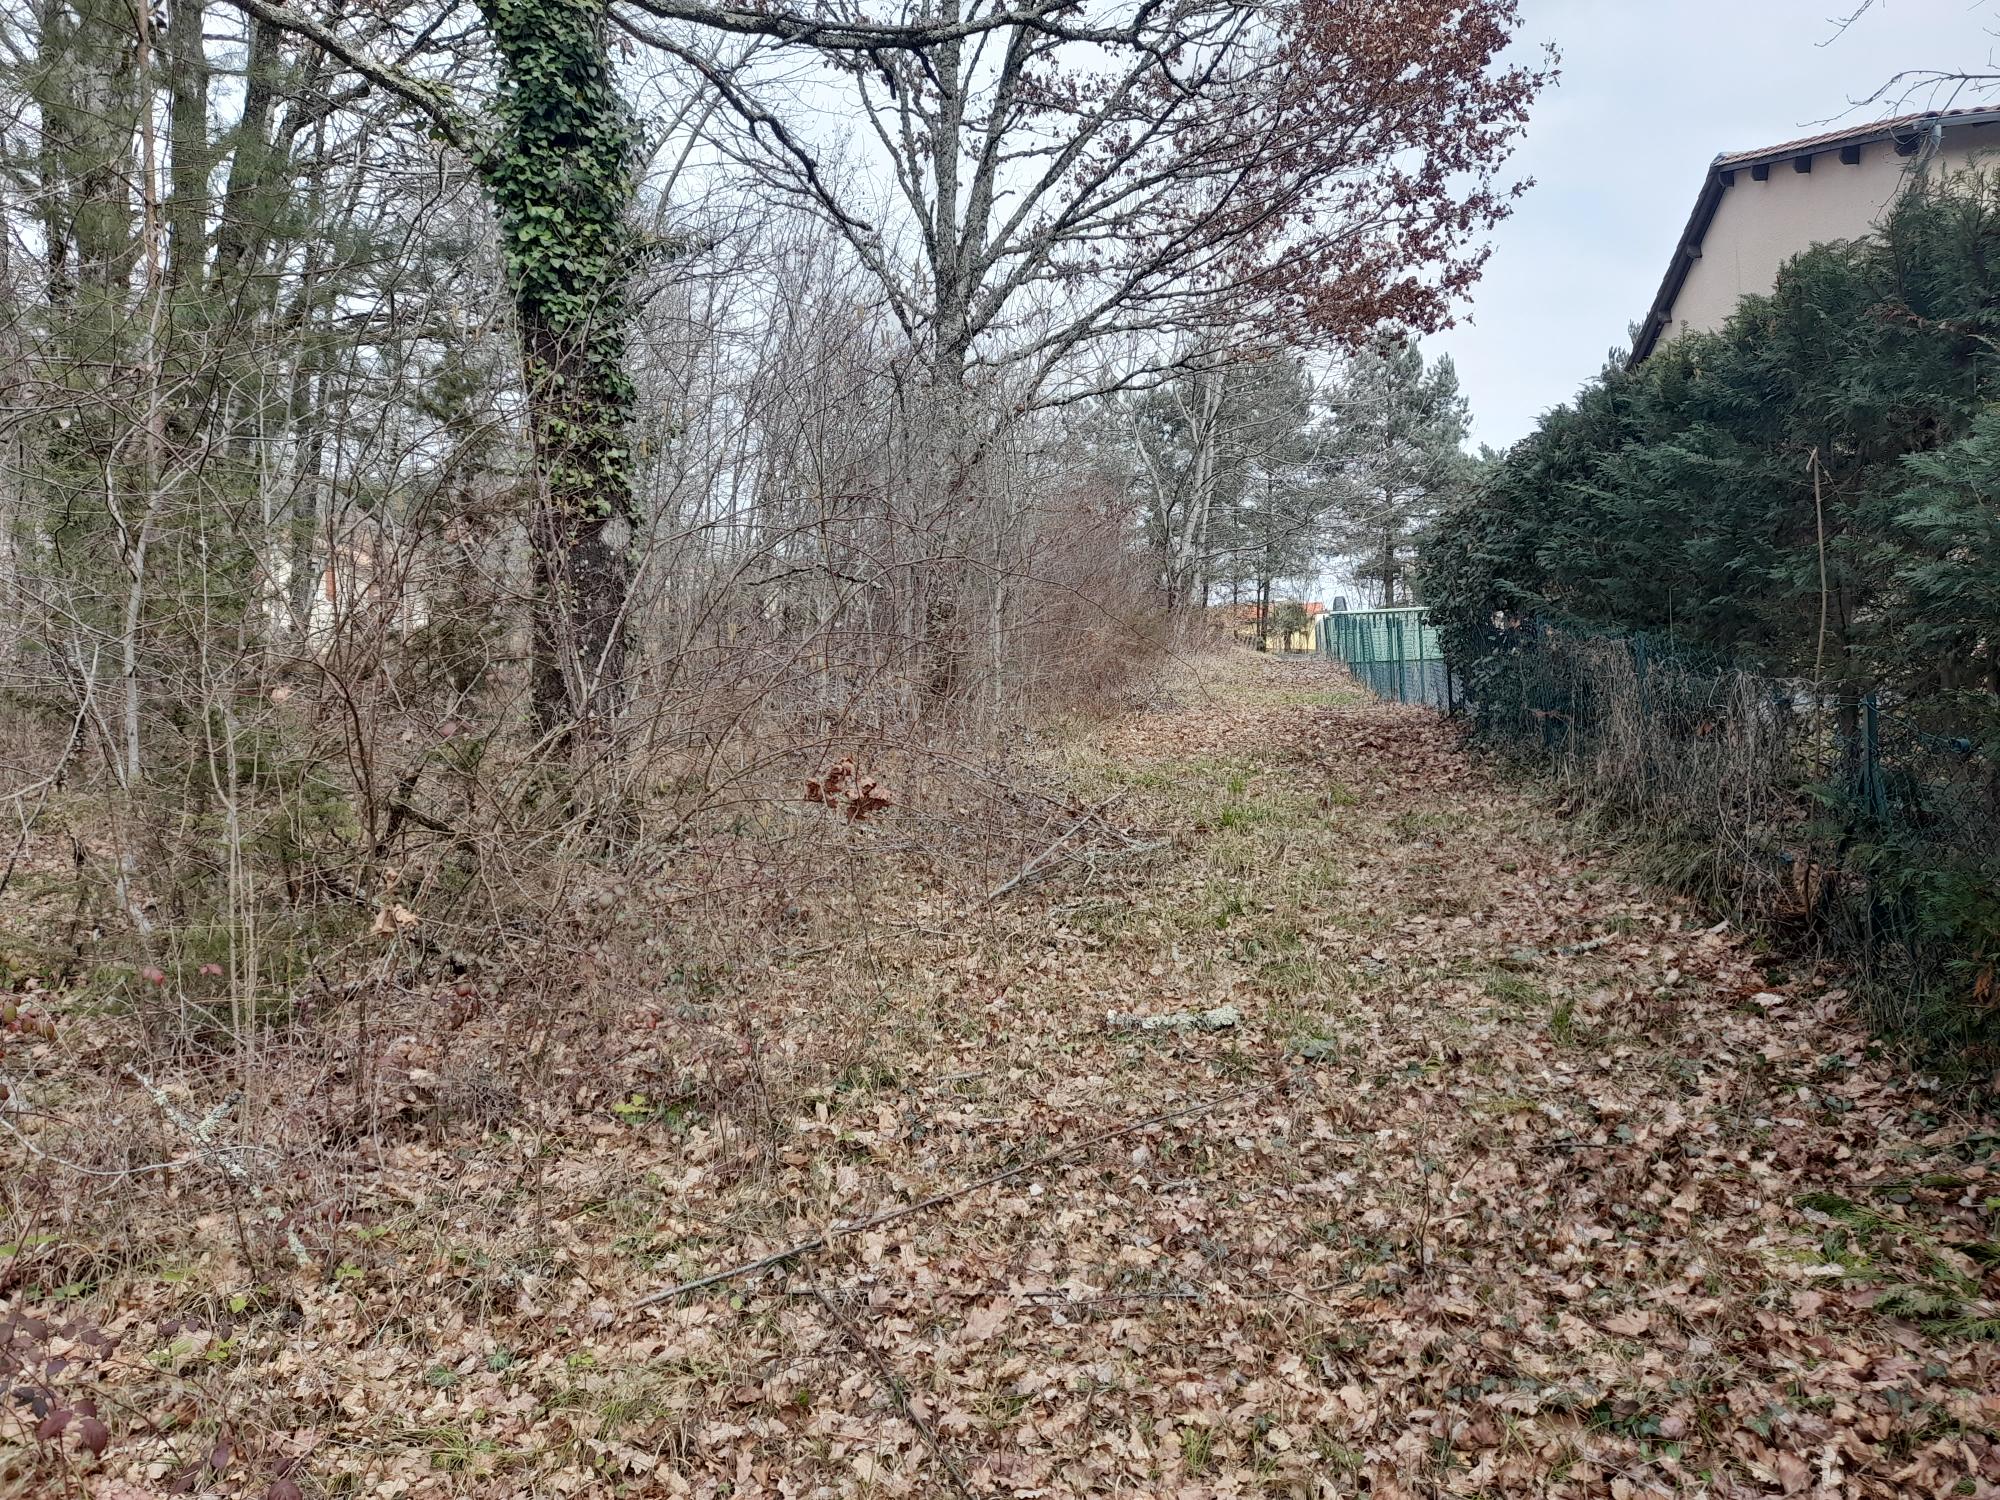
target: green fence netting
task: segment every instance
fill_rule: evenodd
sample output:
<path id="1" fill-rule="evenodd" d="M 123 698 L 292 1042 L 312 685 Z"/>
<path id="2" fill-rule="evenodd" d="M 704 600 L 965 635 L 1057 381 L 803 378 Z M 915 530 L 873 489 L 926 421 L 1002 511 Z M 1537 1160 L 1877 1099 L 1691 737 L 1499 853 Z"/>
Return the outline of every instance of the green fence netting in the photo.
<path id="1" fill-rule="evenodd" d="M 1458 700 L 1457 684 L 1445 661 L 1437 633 L 1424 609 L 1415 607 L 1356 611 L 1338 611 L 1321 616 L 1315 627 L 1319 654 L 1344 664 L 1356 680 L 1378 696 L 1393 701 L 1427 705 L 1450 713 Z"/>
<path id="2" fill-rule="evenodd" d="M 1904 704 L 1860 687 L 1816 689 L 1811 682 L 1770 677 L 1711 652 L 1684 649 L 1667 636 L 1600 632 L 1585 626 L 1522 620 L 1494 633 L 1486 652 L 1468 664 L 1454 697 L 1482 740 L 1534 763 L 1600 805 L 1608 804 L 1648 824 L 1675 881 L 1700 889 L 1725 908 L 1759 916 L 1857 964 L 1891 1008 L 1883 1020 L 1990 1060 L 2000 1057 L 2000 753 L 1924 705 Z"/>

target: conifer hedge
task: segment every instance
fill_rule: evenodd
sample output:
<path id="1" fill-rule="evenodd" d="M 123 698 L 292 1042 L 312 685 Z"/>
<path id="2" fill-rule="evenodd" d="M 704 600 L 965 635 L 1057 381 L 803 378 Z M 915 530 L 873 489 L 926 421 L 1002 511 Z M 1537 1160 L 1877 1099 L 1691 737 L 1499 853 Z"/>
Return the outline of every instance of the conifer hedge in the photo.
<path id="1" fill-rule="evenodd" d="M 1811 858 L 1832 861 L 1844 878 L 1826 883 L 1863 907 L 1855 931 L 1899 930 L 1905 981 L 1953 991 L 1963 1014 L 1992 1020 L 2000 945 L 2000 367 L 2000 174 L 1978 171 L 1911 186 L 1871 239 L 1815 246 L 1787 264 L 1770 295 L 1748 298 L 1719 333 L 1678 337 L 1633 370 L 1617 357 L 1568 404 L 1551 411 L 1442 516 L 1427 544 L 1420 581 L 1446 651 L 1489 731 L 1532 727 L 1541 747 L 1587 730 L 1576 714 L 1525 701 L 1523 661 L 1551 631 L 1644 638 L 1653 660 L 1708 661 L 1768 685 L 1755 698 L 1788 721 L 1802 826 L 1812 821 L 1824 836 Z M 1898 736 L 1926 747 L 1927 766 L 1948 765 L 1951 828 L 1935 828 L 1944 800 L 1894 759 Z M 1803 859 L 1796 827 L 1751 840 L 1745 858 Z M 1687 727 L 1692 738 L 1732 732 L 1705 721 Z"/>

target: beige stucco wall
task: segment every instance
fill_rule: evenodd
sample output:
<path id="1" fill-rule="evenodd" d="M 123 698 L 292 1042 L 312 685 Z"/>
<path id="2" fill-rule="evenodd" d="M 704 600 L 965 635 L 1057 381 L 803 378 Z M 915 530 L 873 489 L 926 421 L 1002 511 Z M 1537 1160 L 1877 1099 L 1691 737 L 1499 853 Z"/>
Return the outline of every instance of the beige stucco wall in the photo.
<path id="1" fill-rule="evenodd" d="M 1811 173 L 1797 173 L 1788 159 L 1773 163 L 1767 181 L 1754 181 L 1748 168 L 1738 169 L 1733 185 L 1725 189 L 1703 242 L 1701 257 L 1693 263 L 1671 311 L 1663 338 L 1721 327 L 1743 296 L 1770 292 L 1782 264 L 1811 244 L 1867 235 L 1903 185 L 1916 158 L 1898 156 L 1889 141 L 1865 144 L 1859 165 L 1842 164 L 1837 147 L 1816 153 Z M 2000 150 L 2000 123 L 1948 127 L 1940 148 L 1923 170 L 1942 175 L 1964 169 L 1976 157 Z"/>

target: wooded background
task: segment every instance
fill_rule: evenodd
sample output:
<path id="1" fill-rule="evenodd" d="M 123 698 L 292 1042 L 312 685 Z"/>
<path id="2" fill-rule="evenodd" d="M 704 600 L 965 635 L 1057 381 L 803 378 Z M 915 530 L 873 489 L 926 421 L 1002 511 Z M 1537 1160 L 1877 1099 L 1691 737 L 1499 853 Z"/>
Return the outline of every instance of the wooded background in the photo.
<path id="1" fill-rule="evenodd" d="M 0 364 L 5 373 L 0 691 L 6 692 L 7 882 L 33 869 L 46 896 L 24 969 L 121 974 L 112 987 L 225 993 L 231 1033 L 393 949 L 419 973 L 539 928 L 578 862 L 665 862 L 690 831 L 796 798 L 802 781 L 857 756 L 882 801 L 883 746 L 956 745 L 982 756 L 1046 715 L 1115 699 L 1132 666 L 1186 638 L 1211 602 L 1275 604 L 1336 545 L 1362 549 L 1384 599 L 1407 596 L 1411 536 L 1462 472 L 1463 402 L 1404 342 L 1458 308 L 1518 187 L 1502 166 L 1553 60 L 1503 61 L 1517 18 L 1511 1 L 1248 5 L 1220 0 L 925 0 L 790 13 L 675 0 L 489 0 L 368 9 L 259 0 L 37 0 L 5 9 L 0 138 Z"/>

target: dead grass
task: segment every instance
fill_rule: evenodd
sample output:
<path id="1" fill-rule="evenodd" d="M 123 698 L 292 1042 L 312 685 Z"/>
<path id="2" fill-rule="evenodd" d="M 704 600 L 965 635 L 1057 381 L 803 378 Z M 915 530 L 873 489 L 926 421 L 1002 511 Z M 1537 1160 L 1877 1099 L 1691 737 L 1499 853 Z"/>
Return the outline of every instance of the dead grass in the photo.
<path id="1" fill-rule="evenodd" d="M 2000 1476 L 1994 1312 L 1992 1126 L 1892 1072 L 1818 977 L 1771 975 L 1727 932 L 1702 930 L 1525 797 L 1488 777 L 1429 715 L 1368 703 L 1322 667 L 1228 655 L 1143 710 L 1078 731 L 1045 753 L 1041 842 L 1105 796 L 1118 799 L 1046 876 L 995 902 L 983 896 L 1037 848 L 1024 821 L 984 852 L 969 846 L 985 814 L 946 797 L 831 840 L 807 901 L 748 877 L 702 890 L 702 869 L 757 870 L 757 828 L 616 888 L 623 920 L 592 951 L 516 955 L 512 978 L 453 1029 L 413 1004 L 357 1089 L 358 1057 L 305 1028 L 265 1062 L 289 1083 L 240 1128 L 261 1198 L 199 1158 L 112 1069 L 119 1017 L 65 1015 L 22 1072 L 40 1114 L 10 1116 L 42 1152 L 105 1172 L 175 1158 L 174 1171 L 97 1179 L 12 1150 L 0 1273 L 22 1382 L 66 1409 L 94 1399 L 112 1435 L 101 1461 L 21 1413 L 0 1419 L 11 1493 L 145 1495 L 173 1486 L 256 1495 L 285 1480 L 320 1495 L 937 1495 L 1980 1494 Z M 640 1296 L 821 1235 L 827 1249 L 639 1311 Z M 1222 1032 L 1110 1029 L 1105 1014 L 1203 1012 L 1229 1004 L 1242 1022 Z M 1048 1165 L 865 1230 L 828 1233 L 1045 1157 Z M 174 1081 L 192 1117 L 216 1103 L 227 1080 L 197 1073 Z M 1113 1137 L 1150 1115 L 1214 1100 L 1205 1115 Z"/>

